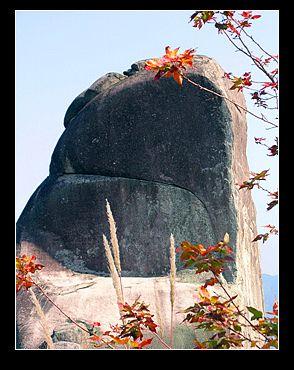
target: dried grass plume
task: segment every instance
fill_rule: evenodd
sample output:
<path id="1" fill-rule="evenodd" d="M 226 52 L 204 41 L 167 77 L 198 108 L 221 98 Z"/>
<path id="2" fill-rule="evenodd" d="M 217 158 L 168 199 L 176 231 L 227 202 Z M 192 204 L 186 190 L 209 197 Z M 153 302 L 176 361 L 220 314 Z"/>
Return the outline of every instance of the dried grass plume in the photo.
<path id="1" fill-rule="evenodd" d="M 36 311 L 40 319 L 40 322 L 42 326 L 46 342 L 49 349 L 54 349 L 54 344 L 50 335 L 50 334 L 47 322 L 45 315 L 37 298 L 33 290 L 30 288 L 29 290 L 31 297 L 32 302 L 34 305 L 36 309 Z"/>
<path id="2" fill-rule="evenodd" d="M 106 200 L 106 206 L 107 216 L 109 224 L 110 230 L 111 243 L 113 252 L 115 265 L 117 270 L 118 274 L 121 275 L 120 253 L 116 230 L 116 225 L 111 209 L 110 205 L 107 199 Z"/>
<path id="3" fill-rule="evenodd" d="M 171 312 L 171 320 L 170 337 L 171 347 L 173 347 L 174 341 L 174 337 L 173 333 L 174 325 L 173 319 L 174 313 L 175 291 L 176 273 L 176 264 L 175 247 L 175 243 L 173 234 L 171 234 L 170 237 L 170 292 Z"/>
<path id="4" fill-rule="evenodd" d="M 176 272 L 176 266 L 175 247 L 175 243 L 173 234 L 171 234 L 170 237 L 170 301 L 172 306 L 174 306 L 175 296 L 175 290 Z"/>
<path id="5" fill-rule="evenodd" d="M 103 243 L 108 263 L 108 267 L 112 278 L 113 284 L 116 294 L 118 303 L 123 303 L 123 296 L 121 288 L 120 280 L 113 257 L 111 251 L 108 241 L 105 235 L 103 233 Z"/>

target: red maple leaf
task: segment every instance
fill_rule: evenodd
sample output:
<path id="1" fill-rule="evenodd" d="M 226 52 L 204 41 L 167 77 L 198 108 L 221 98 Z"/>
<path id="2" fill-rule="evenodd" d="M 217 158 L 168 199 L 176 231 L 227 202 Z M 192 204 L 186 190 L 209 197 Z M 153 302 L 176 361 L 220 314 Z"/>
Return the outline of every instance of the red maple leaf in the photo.
<path id="1" fill-rule="evenodd" d="M 190 49 L 186 50 L 181 54 L 179 54 L 179 48 L 171 49 L 168 45 L 165 49 L 165 55 L 161 58 L 156 58 L 146 61 L 145 66 L 145 70 L 152 71 L 156 72 L 154 79 L 157 80 L 164 76 L 165 77 L 173 77 L 176 82 L 181 86 L 183 81 L 182 71 L 186 69 L 186 66 L 193 66 L 194 49 Z"/>

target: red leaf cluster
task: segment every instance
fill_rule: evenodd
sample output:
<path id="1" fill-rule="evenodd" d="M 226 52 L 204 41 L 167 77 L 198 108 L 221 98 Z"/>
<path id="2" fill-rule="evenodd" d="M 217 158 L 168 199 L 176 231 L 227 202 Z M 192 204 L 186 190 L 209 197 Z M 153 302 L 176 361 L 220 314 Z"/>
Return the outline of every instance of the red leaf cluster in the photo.
<path id="1" fill-rule="evenodd" d="M 241 16 L 245 19 L 257 19 L 261 17 L 261 15 L 254 15 L 253 16 L 252 11 L 243 11 L 241 14 Z"/>
<path id="2" fill-rule="evenodd" d="M 199 274 L 203 272 L 212 272 L 216 276 L 223 272 L 225 267 L 225 263 L 233 259 L 229 255 L 234 251 L 230 248 L 225 241 L 220 242 L 215 245 L 209 246 L 206 248 L 201 244 L 194 245 L 187 241 L 181 243 L 179 251 L 181 251 L 180 260 L 184 262 L 184 267 L 195 268 L 195 273 Z M 214 285 L 217 281 L 217 279 L 209 279 L 206 283 L 206 285 Z"/>
<path id="3" fill-rule="evenodd" d="M 238 89 L 238 91 L 242 91 L 245 86 L 251 86 L 252 84 L 251 78 L 251 74 L 250 72 L 246 72 L 240 77 L 235 77 L 231 78 L 233 84 L 230 89 L 231 90 Z"/>
<path id="4" fill-rule="evenodd" d="M 268 106 L 265 100 L 266 99 L 262 97 L 267 94 L 265 90 L 261 89 L 260 91 L 255 91 L 255 92 L 251 94 L 251 99 L 254 100 L 255 100 L 255 103 L 253 103 L 259 107 L 262 107 L 267 108 Z"/>
<path id="5" fill-rule="evenodd" d="M 275 144 L 268 148 L 269 152 L 270 150 L 270 154 L 267 155 L 269 156 L 273 156 L 278 155 L 278 145 Z"/>
<path id="6" fill-rule="evenodd" d="M 194 49 L 185 50 L 182 54 L 178 54 L 179 48 L 172 50 L 168 45 L 165 49 L 165 55 L 161 58 L 156 58 L 148 60 L 145 64 L 145 69 L 149 71 L 153 71 L 157 72 L 154 79 L 157 80 L 164 76 L 165 77 L 173 77 L 176 82 L 181 86 L 183 82 L 182 71 L 186 69 L 186 66 L 193 66 Z"/>
<path id="7" fill-rule="evenodd" d="M 263 90 L 270 87 L 270 88 L 278 90 L 278 82 L 266 82 L 264 83 L 263 84 L 263 88 L 260 90 Z"/>
<path id="8" fill-rule="evenodd" d="M 214 19 L 214 16 L 215 12 L 213 11 L 197 11 L 193 13 L 193 14 L 190 18 L 190 23 L 193 19 L 194 24 L 192 25 L 200 30 L 204 24 Z"/>
<path id="9" fill-rule="evenodd" d="M 237 297 L 237 295 L 231 297 L 217 276 L 222 272 L 222 267 L 216 271 L 213 264 L 216 261 L 221 262 L 221 267 L 225 261 L 220 257 L 216 257 L 216 251 L 226 256 L 233 251 L 228 245 L 230 236 L 226 233 L 222 241 L 212 246 L 206 248 L 201 244 L 194 245 L 186 241 L 181 243 L 180 251 L 181 251 L 180 259 L 185 262 L 185 267 L 195 266 L 196 273 L 207 272 L 212 272 L 213 277 L 207 280 L 204 285 L 199 288 L 194 305 L 189 307 L 182 312 L 186 314 L 183 322 L 187 322 L 196 326 L 196 329 L 201 329 L 207 332 L 210 337 L 205 341 L 194 340 L 196 349 L 221 349 L 238 348 L 243 347 L 243 341 L 250 341 L 251 347 L 266 348 L 278 347 L 278 321 L 277 317 L 271 318 L 263 317 L 263 313 L 253 307 L 246 308 L 254 315 L 250 318 L 258 323 L 252 325 L 234 302 Z M 257 332 L 265 338 L 265 341 L 258 340 L 249 338 L 242 332 L 242 328 L 248 327 L 248 323 Z M 217 294 L 212 295 L 207 288 L 218 283 L 229 298 L 226 300 Z M 252 174 L 255 178 L 260 179 L 264 178 L 267 171 L 259 174 Z M 275 302 L 273 309 L 272 315 L 278 315 L 278 306 Z M 275 233 L 278 231 L 271 225 L 264 226 L 270 228 L 270 232 Z"/>
<path id="10" fill-rule="evenodd" d="M 269 224 L 269 225 L 264 226 L 262 227 L 269 228 L 269 232 L 267 232 L 263 234 L 259 234 L 254 238 L 252 242 L 254 242 L 262 239 L 263 241 L 263 243 L 268 239 L 270 235 L 277 235 L 278 233 L 278 231 L 275 226 Z"/>
<path id="11" fill-rule="evenodd" d="M 240 184 L 236 184 L 239 186 L 239 190 L 244 188 L 248 188 L 246 189 L 249 190 L 253 189 L 254 186 L 258 186 L 258 182 L 262 180 L 265 180 L 265 177 L 268 176 L 268 171 L 270 170 L 264 170 L 259 173 L 255 173 L 251 172 L 252 177 L 248 180 L 244 181 L 240 186 Z"/>
<path id="12" fill-rule="evenodd" d="M 271 153 L 267 155 L 270 156 L 274 156 L 278 155 L 278 139 L 276 136 L 275 141 L 277 143 L 271 146 L 269 146 L 261 141 L 263 141 L 267 140 L 264 138 L 253 138 L 255 139 L 255 143 L 258 144 L 265 146 L 269 151 Z"/>
<path id="13" fill-rule="evenodd" d="M 41 270 L 44 266 L 41 264 L 35 263 L 36 258 L 33 254 L 31 257 L 24 255 L 20 257 L 16 257 L 16 290 L 17 292 L 21 290 L 21 288 L 29 289 L 34 283 L 29 275 L 34 273 L 38 270 Z"/>
<path id="14" fill-rule="evenodd" d="M 254 140 L 255 138 L 255 143 L 260 144 L 261 142 L 267 140 L 264 138 L 256 138 L 255 136 Z"/>
<path id="15" fill-rule="evenodd" d="M 194 22 L 193 27 L 200 29 L 202 28 L 204 24 L 209 23 L 209 21 L 215 22 L 215 26 L 219 31 L 219 33 L 226 30 L 235 35 L 240 36 L 242 29 L 247 27 L 251 27 L 252 23 L 248 22 L 257 19 L 262 16 L 257 14 L 252 14 L 252 11 L 244 11 L 238 15 L 243 18 L 238 18 L 235 11 L 227 10 L 229 11 L 196 11 L 191 15 L 190 20 Z"/>
<path id="16" fill-rule="evenodd" d="M 278 55 L 273 55 L 263 59 L 262 57 L 258 58 L 260 57 L 253 56 L 253 59 L 261 65 L 265 66 L 269 65 L 272 61 L 278 59 Z M 271 72 L 274 76 L 275 75 L 278 73 L 278 69 L 276 69 Z"/>
<path id="17" fill-rule="evenodd" d="M 209 348 L 220 348 L 241 347 L 244 339 L 237 333 L 241 331 L 241 325 L 238 320 L 238 313 L 231 303 L 238 296 L 235 296 L 226 301 L 215 295 L 211 296 L 208 290 L 203 286 L 198 289 L 198 301 L 192 306 L 183 311 L 183 312 L 187 314 L 184 321 L 195 324 L 197 329 L 203 329 L 214 333 L 209 339 L 203 342 L 197 341 L 195 342 L 196 348 L 200 349 Z M 234 331 L 228 331 L 228 329 L 232 329 Z"/>
<path id="18" fill-rule="evenodd" d="M 273 314 L 277 316 L 278 316 L 278 301 L 275 301 L 273 305 Z"/>
<path id="19" fill-rule="evenodd" d="M 267 207 L 268 205 L 267 210 L 273 209 L 272 208 L 278 204 L 278 191 L 274 192 L 272 192 L 268 195 L 274 199 L 275 200 L 272 200 L 269 204 L 268 202 Z"/>
<path id="20" fill-rule="evenodd" d="M 148 306 L 144 302 L 140 302 L 138 297 L 132 305 L 127 304 L 129 303 L 120 304 L 120 311 L 123 324 L 121 325 L 111 325 L 111 330 L 103 332 L 101 336 L 94 335 L 89 339 L 99 342 L 105 338 L 105 340 L 101 343 L 107 343 L 113 345 L 126 345 L 136 349 L 141 349 L 152 342 L 153 338 L 144 339 L 143 331 L 146 330 L 156 333 L 157 324 L 152 319 L 153 315 L 149 312 Z M 97 344 L 97 346 L 101 346 L 101 344 Z M 100 323 L 97 323 L 100 327 Z"/>

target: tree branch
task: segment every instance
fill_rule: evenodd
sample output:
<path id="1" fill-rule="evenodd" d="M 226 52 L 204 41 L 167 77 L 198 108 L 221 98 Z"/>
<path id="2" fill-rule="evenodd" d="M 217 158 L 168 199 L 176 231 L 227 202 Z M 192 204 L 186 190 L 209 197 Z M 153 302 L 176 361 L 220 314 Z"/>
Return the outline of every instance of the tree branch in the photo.
<path id="1" fill-rule="evenodd" d="M 208 89 L 189 79 L 189 78 L 182 74 L 182 77 L 190 83 L 195 86 L 202 90 L 204 90 L 222 98 L 230 102 L 236 106 L 237 107 L 243 110 L 256 118 L 257 118 L 271 125 L 276 128 L 279 126 L 268 120 L 263 116 L 259 116 L 253 113 L 247 109 L 235 102 L 223 95 L 217 93 L 212 90 Z"/>
<path id="2" fill-rule="evenodd" d="M 41 292 L 50 303 L 56 308 L 66 317 L 75 325 L 82 330 L 88 334 L 91 335 L 91 333 L 86 329 L 80 325 L 68 315 L 57 305 L 54 302 L 47 294 L 39 284 L 32 280 L 34 284 Z M 109 347 L 113 349 L 114 347 L 109 344 L 102 339 L 100 340 Z"/>
<path id="3" fill-rule="evenodd" d="M 255 327 L 249 320 L 240 310 L 239 308 L 232 299 L 232 298 L 220 280 L 217 275 L 213 272 L 214 277 L 217 279 L 221 287 L 232 303 L 233 305 L 237 310 L 238 314 L 246 320 L 252 328 L 256 331 L 268 341 L 268 338 Z"/>

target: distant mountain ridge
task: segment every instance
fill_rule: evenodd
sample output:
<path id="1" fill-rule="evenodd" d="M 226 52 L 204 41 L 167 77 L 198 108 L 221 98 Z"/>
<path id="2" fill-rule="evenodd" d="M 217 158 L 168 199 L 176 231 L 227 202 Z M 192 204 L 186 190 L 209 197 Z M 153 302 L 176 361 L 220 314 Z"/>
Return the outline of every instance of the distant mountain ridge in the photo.
<path id="1" fill-rule="evenodd" d="M 275 299 L 278 299 L 278 275 L 274 275 L 262 274 L 263 289 L 264 295 L 265 311 L 272 311 L 272 307 Z"/>

